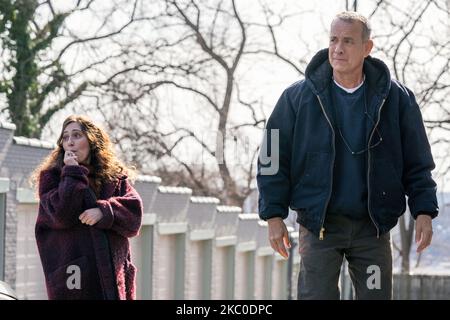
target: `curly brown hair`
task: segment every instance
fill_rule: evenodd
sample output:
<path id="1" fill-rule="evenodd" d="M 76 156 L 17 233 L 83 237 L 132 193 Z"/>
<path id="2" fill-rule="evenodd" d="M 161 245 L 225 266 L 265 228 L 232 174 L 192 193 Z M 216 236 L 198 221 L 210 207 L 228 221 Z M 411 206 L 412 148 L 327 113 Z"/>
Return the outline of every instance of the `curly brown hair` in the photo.
<path id="1" fill-rule="evenodd" d="M 63 134 L 66 127 L 71 123 L 75 122 L 79 124 L 83 133 L 86 135 L 90 148 L 90 163 L 91 171 L 89 175 L 91 185 L 98 197 L 103 183 L 116 181 L 125 175 L 130 179 L 134 179 L 136 175 L 135 168 L 124 165 L 116 156 L 113 149 L 111 141 L 107 133 L 101 128 L 93 123 L 87 116 L 79 115 L 71 115 L 64 120 L 60 135 L 57 141 L 57 146 L 51 153 L 34 171 L 31 178 L 32 183 L 36 186 L 39 186 L 41 172 L 47 170 L 54 168 L 62 169 L 64 164 Z"/>

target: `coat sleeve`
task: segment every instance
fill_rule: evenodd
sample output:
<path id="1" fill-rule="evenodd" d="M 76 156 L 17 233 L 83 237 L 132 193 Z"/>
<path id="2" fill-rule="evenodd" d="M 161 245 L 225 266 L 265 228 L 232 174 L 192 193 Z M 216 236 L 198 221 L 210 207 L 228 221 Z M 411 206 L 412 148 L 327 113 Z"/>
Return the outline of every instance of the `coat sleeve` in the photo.
<path id="1" fill-rule="evenodd" d="M 427 137 L 420 110 L 413 93 L 408 89 L 406 90 L 408 98 L 401 116 L 401 136 L 403 148 L 403 156 L 404 166 L 402 180 L 408 199 L 408 203 L 411 214 L 415 218 L 421 213 L 425 213 L 429 215 L 433 218 L 437 216 L 438 212 L 438 207 L 436 195 L 436 184 L 433 179 L 431 172 L 435 167 L 429 143 Z"/>
<path id="2" fill-rule="evenodd" d="M 283 93 L 279 99 L 266 125 L 264 136 L 258 159 L 257 172 L 256 178 L 257 182 L 259 195 L 258 204 L 259 215 L 261 219 L 266 220 L 275 217 L 280 217 L 284 219 L 288 216 L 288 209 L 290 201 L 291 186 L 290 173 L 293 131 L 295 120 L 295 113 L 293 109 L 293 103 L 290 98 L 287 89 Z"/>
<path id="3" fill-rule="evenodd" d="M 61 172 L 53 170 L 46 170 L 41 173 L 39 187 L 40 208 L 37 223 L 39 225 L 44 225 L 52 229 L 64 229 L 72 227 L 76 224 L 80 223 L 78 217 L 82 213 L 84 198 L 78 195 L 83 194 L 88 187 L 87 169 L 81 166 L 73 166 L 64 166 Z"/>
<path id="4" fill-rule="evenodd" d="M 140 229 L 143 212 L 143 206 L 141 197 L 129 182 L 127 178 L 123 180 L 120 180 L 120 195 L 104 200 L 97 200 L 97 205 L 103 214 L 102 219 L 94 226 L 101 229 L 110 229 L 127 238 L 136 236 Z"/>

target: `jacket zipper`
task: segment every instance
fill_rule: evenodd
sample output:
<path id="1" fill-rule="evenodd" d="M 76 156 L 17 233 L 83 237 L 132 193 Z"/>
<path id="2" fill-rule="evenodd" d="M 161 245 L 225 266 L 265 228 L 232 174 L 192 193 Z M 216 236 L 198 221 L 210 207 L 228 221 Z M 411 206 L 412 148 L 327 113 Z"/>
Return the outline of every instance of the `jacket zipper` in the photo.
<path id="1" fill-rule="evenodd" d="M 377 238 L 379 238 L 380 234 L 379 228 L 374 219 L 371 212 L 370 207 L 370 180 L 369 182 L 370 176 L 370 165 L 371 161 L 370 143 L 374 133 L 379 123 L 381 114 L 382 107 L 384 106 L 384 101 L 385 103 L 386 98 L 384 98 L 379 108 L 378 114 L 378 118 L 373 129 L 368 141 L 368 165 L 367 176 L 368 196 L 368 209 L 369 215 L 371 219 L 377 230 Z"/>
<path id="2" fill-rule="evenodd" d="M 324 238 L 324 234 L 325 230 L 324 226 L 324 222 L 326 214 L 326 210 L 331 197 L 332 192 L 333 176 L 333 169 L 335 158 L 335 132 L 330 120 L 329 119 L 326 113 L 319 95 L 316 95 L 320 105 L 323 113 L 324 113 L 326 119 L 329 124 L 332 131 L 333 142 L 332 144 L 333 158 L 332 163 L 330 168 L 331 184 L 329 193 L 324 209 L 322 216 L 320 232 L 319 233 L 319 240 L 323 240 Z"/>

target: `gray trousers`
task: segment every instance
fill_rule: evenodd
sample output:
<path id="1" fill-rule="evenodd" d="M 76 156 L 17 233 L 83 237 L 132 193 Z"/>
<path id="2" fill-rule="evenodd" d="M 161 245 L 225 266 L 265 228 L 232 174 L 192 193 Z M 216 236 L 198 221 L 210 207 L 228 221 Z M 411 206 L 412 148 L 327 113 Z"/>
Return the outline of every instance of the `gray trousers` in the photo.
<path id="1" fill-rule="evenodd" d="M 338 216 L 326 215 L 324 239 L 320 241 L 318 235 L 313 234 L 304 227 L 300 225 L 299 240 L 299 251 L 301 258 L 298 282 L 298 299 L 338 300 L 340 296 L 338 283 L 344 255 L 348 262 L 349 272 L 355 291 L 354 299 L 392 299 L 392 257 L 389 233 L 381 235 L 377 239 L 376 229 L 369 216 L 362 220 L 352 220 L 343 216 Z"/>

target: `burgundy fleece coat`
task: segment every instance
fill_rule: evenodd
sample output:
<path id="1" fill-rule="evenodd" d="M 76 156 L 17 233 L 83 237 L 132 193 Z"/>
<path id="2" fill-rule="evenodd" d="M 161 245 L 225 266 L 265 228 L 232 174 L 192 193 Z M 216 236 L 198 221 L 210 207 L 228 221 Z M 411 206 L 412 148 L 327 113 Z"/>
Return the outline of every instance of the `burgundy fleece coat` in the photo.
<path id="1" fill-rule="evenodd" d="M 143 211 L 142 199 L 125 176 L 114 183 L 104 184 L 98 199 L 89 187 L 88 168 L 81 166 L 64 166 L 62 170 L 55 168 L 41 172 L 39 188 L 40 203 L 35 232 L 39 252 L 45 275 L 48 295 L 49 299 L 98 299 L 102 300 L 123 299 L 135 299 L 135 277 L 136 269 L 131 262 L 129 242 L 128 238 L 137 235 L 140 228 Z M 102 219 L 93 226 L 88 226 L 81 223 L 78 217 L 87 209 L 97 207 L 104 213 Z M 79 270 L 80 278 L 79 289 L 74 277 Z"/>

